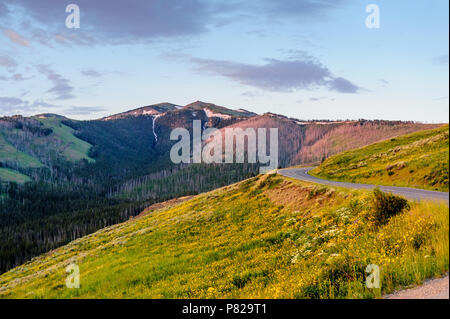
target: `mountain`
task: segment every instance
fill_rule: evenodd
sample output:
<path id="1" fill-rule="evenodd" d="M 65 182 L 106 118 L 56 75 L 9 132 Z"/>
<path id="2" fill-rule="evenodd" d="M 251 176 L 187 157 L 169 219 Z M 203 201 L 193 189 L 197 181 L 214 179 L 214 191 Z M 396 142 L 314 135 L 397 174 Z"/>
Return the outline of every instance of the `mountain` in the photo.
<path id="1" fill-rule="evenodd" d="M 279 128 L 279 162 L 282 167 L 299 164 L 319 162 L 334 154 L 400 135 L 438 126 L 417 123 L 380 121 L 340 121 L 336 122 L 316 121 L 302 121 L 271 113 L 260 115 L 244 110 L 234 110 L 209 103 L 198 101 L 182 107 L 169 103 L 162 103 L 135 109 L 93 121 L 76 121 L 54 114 L 42 114 L 28 118 L 18 116 L 0 118 L 0 162 L 9 173 L 0 175 L 3 181 L 18 181 L 39 180 L 44 167 L 48 169 L 57 165 L 79 165 L 80 161 L 91 163 L 98 162 L 97 167 L 112 167 L 113 169 L 99 169 L 97 176 L 105 172 L 111 175 L 135 177 L 142 173 L 142 168 L 150 172 L 157 162 L 165 162 L 168 166 L 168 153 L 175 142 L 170 140 L 170 132 L 177 127 L 187 128 L 192 135 L 192 122 L 200 119 L 202 128 L 246 128 Z M 60 177 L 61 171 L 49 175 L 55 177 L 54 181 Z"/>
<path id="2" fill-rule="evenodd" d="M 203 111 L 208 118 L 216 117 L 226 119 L 232 118 L 233 117 L 238 118 L 251 117 L 257 115 L 257 114 L 243 109 L 233 110 L 232 109 L 205 102 L 197 101 L 185 106 L 181 106 L 166 102 L 138 108 L 99 119 L 101 120 L 106 121 L 122 119 L 131 117 L 146 116 L 156 116 L 168 112 L 183 109 L 193 111 Z M 56 116 L 51 114 L 49 115 Z"/>
<path id="3" fill-rule="evenodd" d="M 233 117 L 239 118 L 250 117 L 256 116 L 258 114 L 242 109 L 233 110 L 222 106 L 218 106 L 214 104 L 200 101 L 197 101 L 192 103 L 185 106 L 184 109 L 195 110 L 205 111 L 208 117 L 217 117 L 227 119 Z"/>
<path id="4" fill-rule="evenodd" d="M 0 276 L 0 298 L 77 298 L 136 298 L 191 299 L 214 298 L 246 299 L 287 298 L 378 298 L 401 287 L 420 283 L 429 277 L 442 275 L 448 271 L 448 207 L 431 203 L 411 203 L 410 208 L 397 208 L 382 225 L 375 222 L 377 203 L 372 192 L 338 189 L 302 182 L 275 175 L 261 175 L 208 193 L 151 206 L 136 218 L 101 230 L 41 256 Z M 366 289 L 367 267 L 371 263 L 382 269 L 380 289 Z M 75 269 L 79 269 L 80 289 L 66 289 L 67 269 Z M 402 201 L 380 194 L 377 200 Z"/>
<path id="5" fill-rule="evenodd" d="M 53 113 L 41 113 L 43 114 L 38 114 L 34 116 L 35 118 L 46 119 L 52 118 L 63 119 L 68 119 L 64 116 L 63 116 Z M 16 116 L 19 117 L 21 116 Z M 14 119 L 14 116 L 13 117 Z"/>
<path id="6" fill-rule="evenodd" d="M 193 120 L 200 120 L 202 129 L 214 127 L 223 130 L 227 128 L 279 128 L 279 166 L 283 167 L 320 161 L 336 153 L 402 134 L 437 127 L 418 123 L 379 121 L 302 121 L 271 113 L 259 115 L 243 110 L 235 110 L 199 101 L 182 107 L 167 103 L 158 104 L 133 110 L 101 119 L 88 121 L 77 121 L 53 114 L 42 114 L 30 117 L 17 116 L 0 118 L 0 273 L 36 256 L 104 227 L 125 221 L 138 214 L 147 206 L 175 198 L 194 195 L 243 180 L 259 174 L 259 165 L 246 163 L 226 164 L 172 164 L 169 153 L 175 142 L 170 140 L 170 134 L 174 128 L 185 128 L 193 135 Z"/>
<path id="7" fill-rule="evenodd" d="M 180 196 L 196 194 L 233 183 L 256 174 L 258 167 L 250 165 L 173 165 L 167 153 L 173 143 L 169 139 L 170 131 L 177 126 L 191 128 L 197 112 L 205 124 L 209 119 L 205 112 L 183 109 L 167 103 L 123 113 L 107 120 L 77 121 L 53 114 L 42 114 L 31 117 L 14 116 L 0 118 L 0 273 L 5 271 L 41 253 L 46 252 L 103 227 L 121 222 L 140 213 L 146 206 Z M 227 122 L 233 123 L 238 120 L 234 118 Z"/>
<path id="8" fill-rule="evenodd" d="M 449 129 L 448 125 L 437 129 L 418 132 L 398 137 L 346 152 L 330 158 L 323 162 L 319 167 L 312 171 L 313 174 L 326 179 L 349 182 L 418 188 L 441 191 L 449 191 Z"/>
<path id="9" fill-rule="evenodd" d="M 364 146 L 375 142 L 418 131 L 439 127 L 440 125 L 433 125 L 409 122 L 393 121 L 368 121 L 364 120 L 352 121 L 302 121 L 295 119 L 288 118 L 284 116 L 272 113 L 264 114 L 248 118 L 222 129 L 222 137 L 226 128 L 239 128 L 246 129 L 251 128 L 255 129 L 260 128 L 266 128 L 268 132 L 270 128 L 278 128 L 279 142 L 279 166 L 285 167 L 302 164 L 311 164 L 318 163 L 331 156 L 344 151 Z"/>
<path id="10" fill-rule="evenodd" d="M 152 116 L 156 116 L 166 112 L 175 110 L 181 108 L 180 106 L 174 104 L 168 103 L 161 103 L 153 105 L 146 106 L 117 114 L 102 118 L 101 120 L 106 121 L 116 120 L 121 119 L 132 117 L 145 116 L 145 115 Z"/>

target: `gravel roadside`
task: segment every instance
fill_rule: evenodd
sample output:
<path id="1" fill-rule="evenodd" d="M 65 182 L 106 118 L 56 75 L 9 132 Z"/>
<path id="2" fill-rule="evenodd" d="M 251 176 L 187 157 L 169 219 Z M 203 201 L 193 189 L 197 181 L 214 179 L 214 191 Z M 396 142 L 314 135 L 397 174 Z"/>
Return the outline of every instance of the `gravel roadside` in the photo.
<path id="1" fill-rule="evenodd" d="M 449 274 L 442 278 L 438 278 L 425 281 L 423 285 L 413 288 L 396 292 L 392 294 L 382 297 L 385 299 L 449 299 Z"/>

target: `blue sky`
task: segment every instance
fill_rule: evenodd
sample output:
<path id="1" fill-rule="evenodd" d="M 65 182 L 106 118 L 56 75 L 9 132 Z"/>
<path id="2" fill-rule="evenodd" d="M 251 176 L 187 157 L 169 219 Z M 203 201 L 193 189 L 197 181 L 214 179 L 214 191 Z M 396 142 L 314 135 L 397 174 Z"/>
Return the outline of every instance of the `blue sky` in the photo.
<path id="1" fill-rule="evenodd" d="M 62 114 L 75 119 L 92 119 L 159 102 L 170 102 L 181 105 L 200 100 L 234 108 L 244 108 L 258 113 L 273 112 L 302 119 L 368 119 L 411 120 L 429 122 L 448 122 L 449 111 L 448 34 L 448 0 L 387 1 L 335 0 L 258 0 L 252 1 L 230 0 L 131 0 L 127 1 L 89 0 L 0 0 L 0 115 L 24 114 L 29 115 L 46 112 Z M 81 11 L 80 29 L 66 29 L 66 5 L 76 3 Z M 377 4 L 380 10 L 380 29 L 366 28 L 367 4 Z"/>

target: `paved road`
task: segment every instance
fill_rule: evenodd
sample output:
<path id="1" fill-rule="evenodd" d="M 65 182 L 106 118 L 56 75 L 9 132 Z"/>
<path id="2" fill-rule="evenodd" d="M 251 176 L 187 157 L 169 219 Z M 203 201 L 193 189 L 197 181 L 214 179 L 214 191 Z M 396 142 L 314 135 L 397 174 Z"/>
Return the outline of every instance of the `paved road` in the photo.
<path id="1" fill-rule="evenodd" d="M 322 179 L 309 175 L 309 171 L 315 167 L 310 167 L 308 168 L 297 168 L 278 170 L 278 173 L 284 176 L 294 178 L 299 180 L 334 186 L 358 189 L 372 189 L 376 187 L 375 185 L 361 184 L 331 181 Z M 381 191 L 398 195 L 403 196 L 411 200 L 425 200 L 444 201 L 449 203 L 449 192 L 438 192 L 411 188 L 387 186 L 379 186 Z"/>
<path id="2" fill-rule="evenodd" d="M 383 297 L 389 299 L 449 299 L 449 278 L 448 275 L 443 278 L 434 279 L 427 281 L 421 286 L 406 290 L 401 291 Z M 284 176 L 294 178 L 299 180 L 334 186 L 358 189 L 372 189 L 376 187 L 375 185 L 349 183 L 324 180 L 310 175 L 307 173 L 314 168 L 294 168 L 292 169 L 288 169 L 278 170 L 278 173 Z M 449 193 L 424 190 L 400 187 L 380 186 L 382 191 L 406 197 L 411 200 L 428 200 L 443 201 L 449 204 Z"/>

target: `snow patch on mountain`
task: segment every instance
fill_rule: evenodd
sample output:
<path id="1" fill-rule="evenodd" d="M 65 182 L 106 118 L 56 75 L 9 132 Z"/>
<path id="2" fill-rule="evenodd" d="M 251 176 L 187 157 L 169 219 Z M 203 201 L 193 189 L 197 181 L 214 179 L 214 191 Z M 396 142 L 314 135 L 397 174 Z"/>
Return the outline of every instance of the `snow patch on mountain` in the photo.
<path id="1" fill-rule="evenodd" d="M 160 113 L 155 110 L 145 110 L 141 113 L 144 115 L 154 115 Z"/>
<path id="2" fill-rule="evenodd" d="M 229 115 L 219 113 L 215 113 L 209 109 L 207 108 L 205 108 L 204 111 L 206 115 L 208 118 L 215 117 L 221 118 L 224 119 L 229 119 L 232 117 Z"/>
<path id="3" fill-rule="evenodd" d="M 155 131 L 156 120 L 162 115 L 157 115 L 153 117 L 153 123 L 152 128 L 153 126 L 153 132 L 155 139 L 156 142 L 158 142 L 158 137 Z"/>

